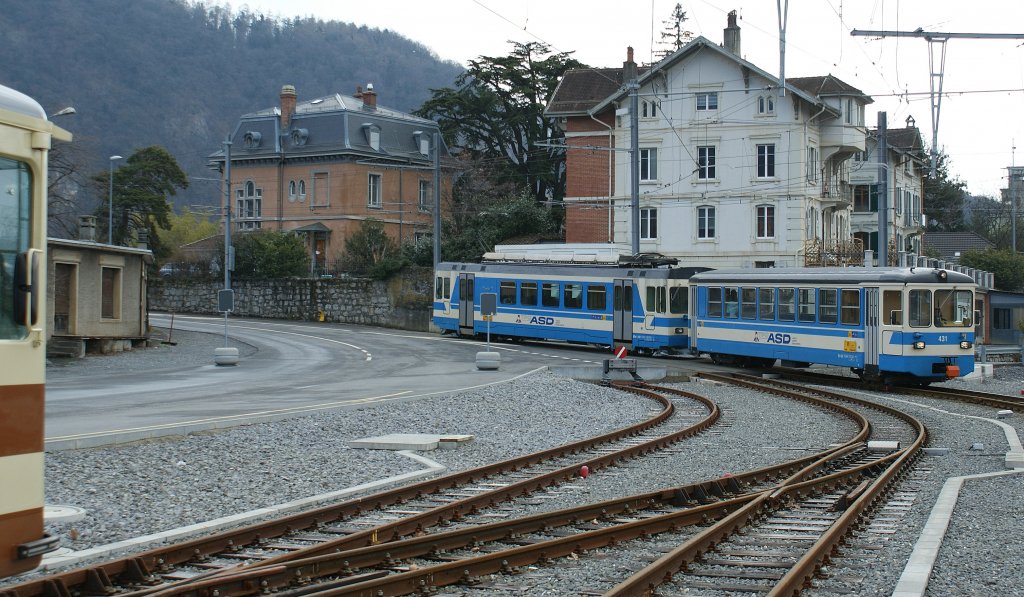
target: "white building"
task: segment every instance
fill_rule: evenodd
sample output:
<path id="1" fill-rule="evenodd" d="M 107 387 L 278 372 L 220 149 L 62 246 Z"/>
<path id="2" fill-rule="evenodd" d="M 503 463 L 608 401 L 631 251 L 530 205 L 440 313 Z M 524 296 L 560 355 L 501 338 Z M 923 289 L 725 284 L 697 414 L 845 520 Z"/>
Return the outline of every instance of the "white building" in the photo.
<path id="1" fill-rule="evenodd" d="M 630 99 L 626 84 L 635 77 L 639 85 L 639 250 L 678 258 L 683 265 L 760 267 L 860 263 L 864 253 L 852 239 L 851 222 L 853 194 L 849 179 L 850 157 L 865 150 L 864 106 L 873 100 L 833 76 L 787 79 L 784 93 L 777 78 L 742 58 L 735 13 L 730 13 L 724 48 L 700 36 L 650 68 L 637 68 L 629 51 L 622 69 L 583 69 L 566 72 L 546 110 L 567 132 L 566 242 L 614 242 L 625 254 L 631 250 Z"/>

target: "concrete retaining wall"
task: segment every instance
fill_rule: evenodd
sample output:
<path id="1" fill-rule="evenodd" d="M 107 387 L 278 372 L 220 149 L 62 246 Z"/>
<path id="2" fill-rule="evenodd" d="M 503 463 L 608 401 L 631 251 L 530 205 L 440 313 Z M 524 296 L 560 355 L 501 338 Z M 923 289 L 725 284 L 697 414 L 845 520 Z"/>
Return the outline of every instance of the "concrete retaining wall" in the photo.
<path id="1" fill-rule="evenodd" d="M 324 321 L 377 326 L 429 332 L 433 287 L 432 270 L 428 268 L 408 268 L 400 275 L 386 281 L 352 278 L 324 279 L 285 279 L 252 281 L 246 280 L 232 281 L 235 297 L 235 316 L 317 321 L 322 313 Z M 177 279 L 151 279 L 148 290 L 149 310 L 178 313 L 217 314 L 217 292 L 223 288 L 223 281 Z"/>

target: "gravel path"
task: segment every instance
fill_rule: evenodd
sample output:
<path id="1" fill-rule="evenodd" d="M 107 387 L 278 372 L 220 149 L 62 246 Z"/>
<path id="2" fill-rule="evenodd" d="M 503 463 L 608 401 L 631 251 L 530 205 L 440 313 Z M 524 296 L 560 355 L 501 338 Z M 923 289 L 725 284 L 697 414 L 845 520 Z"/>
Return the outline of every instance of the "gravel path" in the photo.
<path id="1" fill-rule="evenodd" d="M 51 531 L 62 535 L 66 546 L 79 549 L 322 493 L 395 474 L 418 470 L 422 466 L 393 452 L 348 449 L 346 440 L 387 433 L 468 433 L 477 439 L 457 449 L 424 453 L 453 469 L 468 468 L 618 428 L 648 416 L 650 404 L 632 395 L 544 373 L 469 393 L 307 417 L 119 447 L 47 453 L 46 502 L 74 505 L 88 509 L 87 519 Z M 727 388 L 691 383 L 679 386 L 702 393 L 723 405 L 725 426 L 689 441 L 680 457 L 653 459 L 671 462 L 672 476 L 640 466 L 626 467 L 629 474 L 593 474 L 570 501 L 631 493 L 720 475 L 724 472 L 710 448 L 723 449 L 752 469 L 849 436 L 849 426 L 807 406 Z M 991 423 L 959 415 L 995 418 L 994 409 L 962 406 L 935 400 L 876 395 L 878 399 L 911 411 L 929 427 L 932 446 L 950 447 L 949 456 L 923 458 L 920 463 L 921 493 L 899 532 L 888 537 L 872 561 L 842 572 L 864 578 L 853 589 L 857 595 L 890 595 L 946 477 L 1000 471 L 1007 444 L 1002 431 Z M 1022 595 L 1020 536 L 1024 536 L 1024 517 L 1013 514 L 1024 489 L 1024 476 L 967 482 L 931 583 L 928 595 Z M 47 372 L 51 379 L 112 370 L 144 370 L 192 366 L 206 362 L 224 339 L 217 335 L 174 331 L 177 346 L 167 345 L 106 357 L 92 356 L 73 362 L 51 362 Z M 1024 368 L 1003 367 L 988 382 L 969 386 L 1019 397 L 1024 384 Z M 832 595 L 850 589 L 824 581 L 813 595 Z M 1017 414 L 1005 422 L 1024 432 L 1024 420 Z M 801 431 L 814 428 L 818 434 L 809 446 Z M 559 595 L 567 587 L 547 587 L 541 594 Z M 604 558 L 591 562 L 599 569 L 610 562 Z M 582 573 L 589 565 L 585 556 L 578 562 Z M 237 345 L 244 356 L 253 347 Z M 983 442 L 984 450 L 970 449 Z"/>

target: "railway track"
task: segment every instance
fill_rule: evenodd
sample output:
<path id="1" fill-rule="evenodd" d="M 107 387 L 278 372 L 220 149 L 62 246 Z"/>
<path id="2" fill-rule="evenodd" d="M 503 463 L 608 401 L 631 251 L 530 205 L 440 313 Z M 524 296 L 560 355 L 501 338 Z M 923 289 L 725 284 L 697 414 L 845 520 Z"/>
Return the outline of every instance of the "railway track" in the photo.
<path id="1" fill-rule="evenodd" d="M 887 392 L 914 395 L 920 395 L 935 398 L 952 400 L 1003 409 L 1014 409 L 1019 410 L 1024 408 L 1024 398 L 1012 396 L 961 388 L 935 387 L 874 386 L 866 384 L 860 378 L 827 374 L 818 372 L 790 369 L 774 369 L 782 378 L 809 383 L 842 387 L 850 387 L 868 390 L 876 390 L 883 389 Z"/>
<path id="2" fill-rule="evenodd" d="M 670 398 L 629 384 L 618 384 L 618 388 L 650 398 L 659 410 L 646 420 L 611 433 L 498 463 L 331 505 L 287 517 L 152 550 L 140 554 L 48 576 L 1 588 L 0 597 L 84 597 L 117 593 L 141 595 L 252 565 L 273 565 L 281 561 L 373 545 L 427 532 L 432 527 L 461 519 L 501 503 L 547 489 L 577 478 L 583 464 L 595 471 L 663 448 L 712 427 L 720 415 L 717 406 L 699 395 L 681 392 L 675 397 L 687 399 L 702 409 L 705 416 L 690 424 L 693 418 L 680 417 L 677 426 L 669 423 L 677 409 Z"/>
<path id="3" fill-rule="evenodd" d="M 313 557 L 253 567 L 236 575 L 221 575 L 169 588 L 157 594 L 161 597 L 180 595 L 212 597 L 219 595 L 241 596 L 270 591 L 282 595 L 326 594 L 349 595 L 392 595 L 429 592 L 446 585 L 467 583 L 472 586 L 494 574 L 515 574 L 528 566 L 666 532 L 696 533 L 714 521 L 770 493 L 781 484 L 809 476 L 836 475 L 835 471 L 871 467 L 879 457 L 865 455 L 864 442 L 869 434 L 867 421 L 856 412 L 804 393 L 797 398 L 839 411 L 860 423 L 860 431 L 843 445 L 772 467 L 692 485 L 513 520 L 502 521 Z M 673 390 L 654 387 L 649 390 L 664 392 Z"/>

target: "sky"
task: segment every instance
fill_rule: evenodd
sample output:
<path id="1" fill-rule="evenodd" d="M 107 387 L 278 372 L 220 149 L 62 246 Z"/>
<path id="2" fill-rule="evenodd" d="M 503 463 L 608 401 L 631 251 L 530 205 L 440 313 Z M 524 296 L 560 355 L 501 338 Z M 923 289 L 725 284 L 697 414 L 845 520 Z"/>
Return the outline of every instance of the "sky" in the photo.
<path id="1" fill-rule="evenodd" d="M 832 74 L 875 99 L 866 109 L 866 124 L 876 127 L 878 111 L 885 111 L 889 128 L 903 127 L 911 116 L 929 147 L 933 136 L 931 82 L 938 88 L 939 73 L 944 71 L 936 145 L 949 154 L 951 175 L 962 179 L 973 194 L 997 197 L 1006 184 L 1007 166 L 1024 164 L 1024 3 L 1020 0 L 786 0 L 682 0 L 688 30 L 720 44 L 729 10 L 738 11 L 742 57 L 775 76 L 780 72 L 779 9 L 787 5 L 785 67 L 787 78 Z M 506 56 L 511 49 L 509 41 L 546 43 L 556 51 L 574 52 L 575 59 L 594 67 L 621 67 L 628 46 L 633 46 L 637 63 L 649 63 L 662 48 L 661 36 L 678 0 L 443 0 L 432 3 L 408 0 L 250 0 L 232 3 L 206 0 L 206 5 L 217 4 L 283 18 L 311 16 L 390 30 L 423 44 L 441 58 L 464 64 L 481 56 Z M 945 43 L 945 69 L 940 68 L 943 44 L 933 44 L 934 66 L 929 65 L 930 44 L 924 38 L 851 36 L 851 31 L 913 31 L 919 28 L 929 32 L 1022 34 L 1022 39 L 953 38 Z"/>

